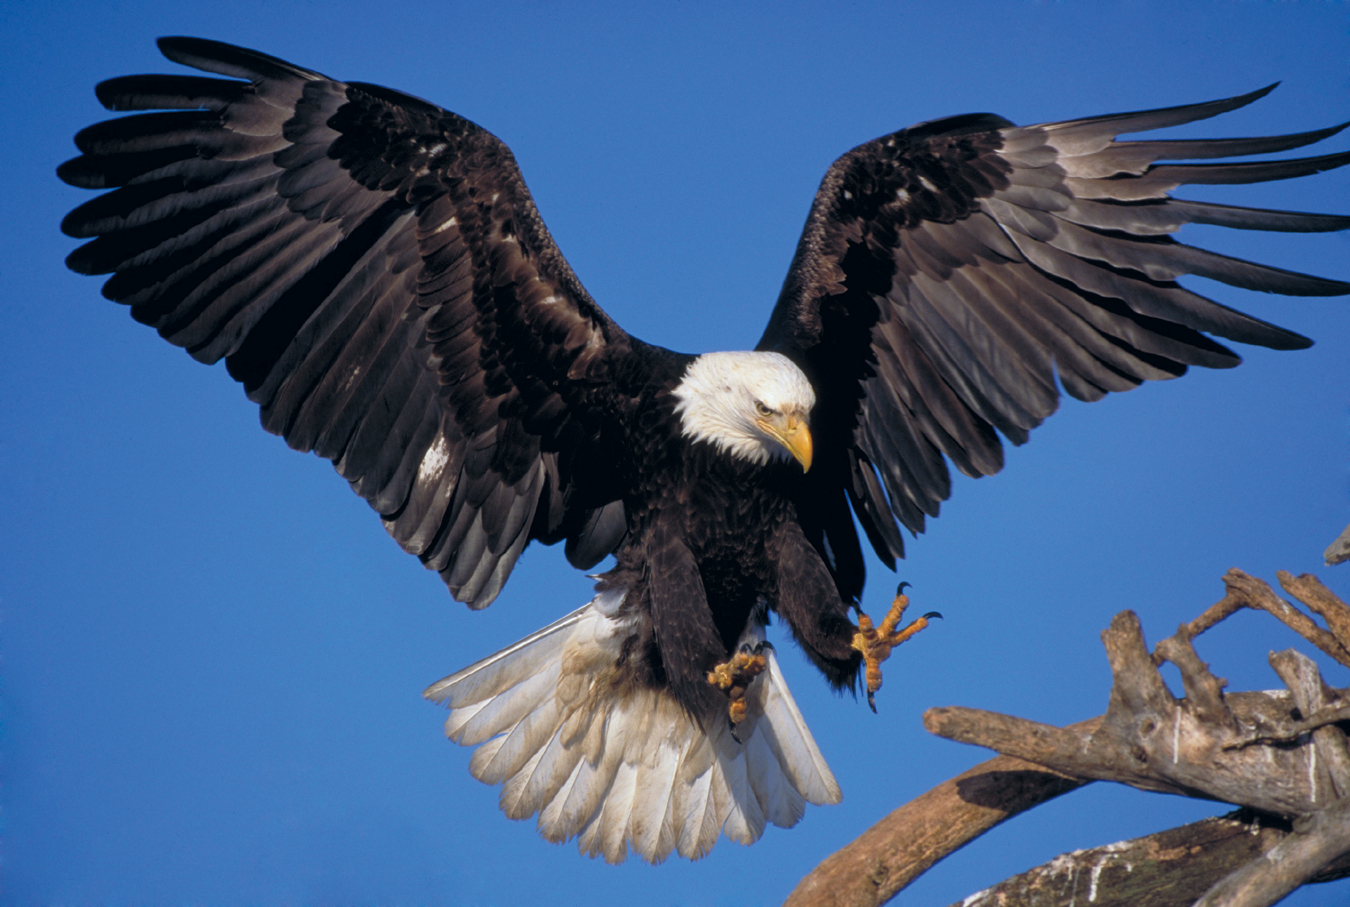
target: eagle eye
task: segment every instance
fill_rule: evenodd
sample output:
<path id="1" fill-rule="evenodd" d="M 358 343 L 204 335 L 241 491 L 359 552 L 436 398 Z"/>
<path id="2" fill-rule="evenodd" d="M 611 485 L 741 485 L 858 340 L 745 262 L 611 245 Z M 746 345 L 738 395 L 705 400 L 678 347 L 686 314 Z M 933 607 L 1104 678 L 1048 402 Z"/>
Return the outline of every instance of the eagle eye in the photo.
<path id="1" fill-rule="evenodd" d="M 755 406 L 757 413 L 761 416 L 768 416 L 772 414 L 772 410 L 760 400 L 755 400 Z"/>

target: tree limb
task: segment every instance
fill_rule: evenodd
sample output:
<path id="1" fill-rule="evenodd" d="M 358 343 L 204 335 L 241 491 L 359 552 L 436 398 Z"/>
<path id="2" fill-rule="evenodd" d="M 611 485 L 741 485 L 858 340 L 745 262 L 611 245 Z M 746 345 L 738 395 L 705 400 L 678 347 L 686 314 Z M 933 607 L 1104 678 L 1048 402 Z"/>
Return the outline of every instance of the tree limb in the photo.
<path id="1" fill-rule="evenodd" d="M 1331 632 L 1318 627 L 1311 619 L 1274 594 L 1269 585 L 1235 568 L 1229 570 L 1223 579 L 1227 590 L 1225 597 L 1205 611 L 1200 617 L 1186 625 L 1177 634 L 1192 639 L 1241 608 L 1245 607 L 1268 612 L 1343 665 L 1350 666 L 1350 608 L 1329 592 L 1316 578 L 1306 574 L 1296 579 L 1283 570 L 1277 574 L 1284 588 L 1310 608 L 1327 619 Z"/>
<path id="2" fill-rule="evenodd" d="M 800 881 L 785 902 L 785 907 L 878 907 L 937 862 L 1010 817 L 1084 785 L 1083 781 L 1010 756 L 998 756 L 952 778 L 890 813 L 853 842 L 831 855 Z M 1066 728 L 1090 733 L 1100 719 L 1093 719 Z"/>
<path id="3" fill-rule="evenodd" d="M 1197 902 L 1197 898 L 1227 895 L 1214 887 L 1219 882 L 1237 881 L 1235 872 L 1258 867 L 1258 872 L 1270 872 L 1271 864 L 1288 858 L 1281 849 L 1296 837 L 1287 823 L 1243 810 L 1223 817 L 1210 818 L 1148 836 L 1066 854 L 965 899 L 960 907 L 1062 907 L 1073 903 L 1102 907 L 1200 907 L 1214 907 L 1223 901 Z M 1314 878 L 1327 881 L 1350 874 L 1350 858 L 1339 860 Z"/>
<path id="4" fill-rule="evenodd" d="M 974 709 L 934 708 L 923 715 L 926 728 L 944 737 L 996 749 L 1002 754 L 902 806 L 806 876 L 788 898 L 788 906 L 873 907 L 886 901 L 938 861 L 1009 817 L 1095 779 L 1119 781 L 1143 789 L 1225 801 L 1255 809 L 1252 820 L 1215 819 L 1102 848 L 1068 854 L 966 900 L 966 907 L 987 903 L 1010 907 L 1062 907 L 1082 896 L 1095 906 L 1147 902 L 1153 907 L 1266 907 L 1306 881 L 1350 876 L 1350 741 L 1350 692 L 1328 688 L 1313 661 L 1291 650 L 1269 657 L 1288 690 L 1224 694 L 1225 681 L 1212 675 L 1192 646 L 1192 639 L 1243 607 L 1267 611 L 1341 663 L 1350 666 L 1350 608 L 1311 576 L 1278 575 L 1285 590 L 1326 621 L 1327 630 L 1241 570 L 1225 574 L 1226 596 L 1149 653 L 1136 615 L 1119 613 L 1102 636 L 1114 678 L 1106 715 L 1064 728 Z M 1175 698 L 1156 669 L 1164 662 L 1174 663 L 1181 673 L 1186 698 Z"/>
<path id="5" fill-rule="evenodd" d="M 1350 649 L 1350 609 L 1312 574 L 1305 574 L 1295 577 L 1286 571 L 1277 571 L 1277 578 L 1284 589 L 1324 619 L 1330 631 L 1343 650 Z M 1342 664 L 1350 666 L 1350 662 L 1341 659 Z"/>
<path id="6" fill-rule="evenodd" d="M 1100 725 L 1091 733 L 1055 728 L 1024 719 L 960 707 L 930 709 L 924 716 L 925 728 L 939 736 L 986 747 L 1036 763 L 1074 777 L 1114 781 L 1146 790 L 1219 800 L 1288 816 L 1314 811 L 1327 801 L 1310 786 L 1307 747 L 1254 747 L 1246 745 L 1253 737 L 1271 737 L 1301 718 L 1289 693 L 1218 693 L 1219 684 L 1179 633 L 1173 647 L 1188 654 L 1175 660 L 1191 697 L 1178 701 L 1168 691 L 1146 649 L 1136 615 L 1127 611 L 1117 615 L 1103 635 L 1114 677 L 1109 707 Z"/>
<path id="7" fill-rule="evenodd" d="M 1136 615 L 1127 611 L 1117 615 L 1102 636 L 1114 677 L 1109 706 L 1095 732 L 1056 728 L 1018 718 L 962 708 L 930 709 L 923 719 L 933 733 L 1032 761 L 1070 776 L 1115 781 L 1145 789 L 1227 801 L 1279 816 L 1295 818 L 1293 833 L 1217 877 L 1225 863 L 1199 861 L 1190 880 L 1205 878 L 1201 907 L 1268 907 L 1326 865 L 1350 852 L 1350 744 L 1340 724 L 1350 705 L 1350 692 L 1328 688 L 1313 660 L 1293 650 L 1270 654 L 1270 663 L 1287 686 L 1287 692 L 1223 694 L 1224 681 L 1213 676 L 1192 648 L 1191 639 L 1243 606 L 1267 611 L 1339 660 L 1350 665 L 1350 608 L 1312 577 L 1279 574 L 1284 588 L 1327 621 L 1328 631 L 1273 593 L 1267 585 L 1235 569 L 1225 576 L 1226 597 L 1148 654 Z M 1073 854 L 1040 868 L 1035 896 L 997 903 L 1050 904 L 1046 880 L 1080 865 Z M 1156 668 L 1168 660 L 1180 670 L 1187 697 L 1178 701 L 1168 690 Z M 1094 864 L 1093 901 L 1106 861 Z M 1150 873 L 1160 868 L 1157 857 L 1150 857 Z"/>

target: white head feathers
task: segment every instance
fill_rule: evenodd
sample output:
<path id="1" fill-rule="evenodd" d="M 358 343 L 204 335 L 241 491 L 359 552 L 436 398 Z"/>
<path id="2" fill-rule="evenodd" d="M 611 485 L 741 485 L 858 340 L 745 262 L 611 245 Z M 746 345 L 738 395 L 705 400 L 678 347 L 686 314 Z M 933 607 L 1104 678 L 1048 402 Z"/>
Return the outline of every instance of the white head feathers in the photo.
<path id="1" fill-rule="evenodd" d="M 675 412 L 680 416 L 683 437 L 709 442 L 725 453 L 763 466 L 771 460 L 796 458 L 809 469 L 811 453 L 810 438 L 805 428 L 816 397 L 804 373 L 789 358 L 774 352 L 716 352 L 703 354 L 692 362 L 674 393 L 678 400 Z"/>

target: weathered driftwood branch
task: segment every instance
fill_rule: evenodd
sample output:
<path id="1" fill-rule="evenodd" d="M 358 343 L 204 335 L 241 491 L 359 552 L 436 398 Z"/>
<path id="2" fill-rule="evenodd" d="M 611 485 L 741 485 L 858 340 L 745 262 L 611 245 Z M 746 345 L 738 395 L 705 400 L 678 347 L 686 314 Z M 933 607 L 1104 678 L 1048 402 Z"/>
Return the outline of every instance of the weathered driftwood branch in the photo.
<path id="1" fill-rule="evenodd" d="M 1095 733 L 1084 733 L 975 709 L 933 708 L 923 716 L 927 730 L 950 739 L 983 746 L 1080 778 L 1115 781 L 1147 790 L 1220 800 L 1283 815 L 1299 815 L 1320 809 L 1328 801 L 1309 780 L 1321 776 L 1309 770 L 1310 750 L 1305 746 L 1256 745 L 1259 739 L 1298 740 L 1293 730 L 1302 717 L 1290 693 L 1237 693 L 1226 696 L 1187 642 L 1173 636 L 1171 645 L 1158 647 L 1180 669 L 1188 697 L 1177 701 L 1168 690 L 1145 646 L 1135 614 L 1123 611 L 1103 634 L 1115 681 L 1106 715 Z"/>
<path id="2" fill-rule="evenodd" d="M 1117 781 L 1148 790 L 1221 800 L 1296 820 L 1293 832 L 1270 850 L 1215 884 L 1199 903 L 1207 907 L 1255 907 L 1272 904 L 1350 849 L 1350 747 L 1340 724 L 1350 712 L 1350 692 L 1329 689 L 1311 659 L 1291 650 L 1270 655 L 1271 664 L 1288 688 L 1288 692 L 1223 694 L 1224 681 L 1214 677 L 1192 648 L 1191 639 L 1243 606 L 1266 610 L 1342 663 L 1350 665 L 1350 609 L 1311 576 L 1278 575 L 1284 588 L 1327 621 L 1327 630 L 1274 594 L 1269 587 L 1239 571 L 1229 571 L 1225 598 L 1159 645 L 1150 657 L 1133 612 L 1118 614 L 1103 636 L 1114 679 L 1108 711 L 1095 731 L 1061 728 L 967 708 L 932 709 L 923 716 L 927 729 L 944 737 L 988 747 L 1079 778 Z M 1187 696 L 1180 701 L 1173 697 L 1156 669 L 1165 660 L 1178 667 Z"/>
<path id="3" fill-rule="evenodd" d="M 1183 626 L 1177 635 L 1192 639 L 1243 607 L 1267 611 L 1341 664 L 1350 666 L 1350 609 L 1314 577 L 1308 574 L 1296 577 L 1285 571 L 1277 571 L 1277 577 L 1284 589 L 1326 620 L 1329 630 L 1323 630 L 1310 618 L 1273 593 L 1267 584 L 1237 569 L 1230 569 L 1223 579 L 1228 593 L 1195 620 Z"/>
<path id="4" fill-rule="evenodd" d="M 890 813 L 853 842 L 830 856 L 799 882 L 785 903 L 785 907 L 875 907 L 886 901 L 937 862 L 1010 817 L 1087 783 L 1016 758 L 1000 755 L 952 778 Z M 1099 718 L 1071 726 L 1066 730 L 1092 732 Z"/>
<path id="5" fill-rule="evenodd" d="M 1328 625 L 1330 632 L 1339 645 L 1342 653 L 1350 652 L 1350 608 L 1329 590 L 1314 576 L 1307 574 L 1296 577 L 1285 571 L 1277 571 L 1277 578 L 1284 589 L 1324 619 Z M 1328 652 L 1345 666 L 1350 666 L 1350 659 Z"/>
<path id="6" fill-rule="evenodd" d="M 1101 907 L 1191 907 L 1220 881 L 1239 872 L 1282 860 L 1280 848 L 1294 837 L 1288 823 L 1244 810 L 1222 817 L 1215 817 L 1132 840 L 1066 854 L 965 899 L 960 907 L 1058 907 L 1075 903 Z M 1350 875 L 1350 857 L 1344 857 L 1314 876 L 1311 881 L 1328 881 Z"/>
<path id="7" fill-rule="evenodd" d="M 1131 841 L 1065 855 L 966 900 L 967 906 L 1064 907 L 1082 897 L 1095 906 L 1147 903 L 1152 907 L 1256 907 L 1271 904 L 1300 884 L 1350 876 L 1350 749 L 1342 725 L 1350 726 L 1350 692 L 1327 688 L 1312 661 L 1292 651 L 1270 656 L 1288 691 L 1223 694 L 1224 681 L 1213 676 L 1192 648 L 1191 639 L 1243 607 L 1267 611 L 1339 661 L 1350 666 L 1350 609 L 1313 577 L 1278 574 L 1282 587 L 1326 622 L 1327 630 L 1249 575 L 1233 569 L 1225 578 L 1226 597 L 1148 653 L 1135 615 L 1121 613 L 1103 635 L 1115 680 L 1106 716 L 1063 728 L 971 709 L 930 709 L 924 725 L 943 736 L 992 748 L 1004 753 L 904 805 L 824 862 L 798 884 L 786 904 L 873 907 L 884 902 L 941 859 L 1004 820 L 1093 779 L 1116 780 L 1146 789 L 1223 800 L 1255 807 L 1245 818 L 1212 819 Z M 1166 660 L 1180 670 L 1186 697 L 1177 701 L 1156 670 Z"/>
<path id="8" fill-rule="evenodd" d="M 1306 882 L 1343 877 L 1350 873 L 1346 855 L 1350 848 L 1350 801 L 1342 801 L 1336 805 L 1303 818 L 1308 821 L 1294 823 L 1294 831 L 1272 848 L 1231 873 L 1210 888 L 1193 907 L 1269 907 Z"/>

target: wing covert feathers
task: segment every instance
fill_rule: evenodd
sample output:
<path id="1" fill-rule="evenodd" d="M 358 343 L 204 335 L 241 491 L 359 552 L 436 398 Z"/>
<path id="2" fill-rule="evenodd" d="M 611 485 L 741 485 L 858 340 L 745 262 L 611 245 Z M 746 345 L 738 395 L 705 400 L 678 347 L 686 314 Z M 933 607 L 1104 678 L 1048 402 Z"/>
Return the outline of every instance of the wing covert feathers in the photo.
<path id="1" fill-rule="evenodd" d="M 1240 358 L 1210 336 L 1277 349 L 1306 348 L 1310 340 L 1206 298 L 1176 281 L 1189 274 L 1249 290 L 1298 296 L 1350 294 L 1350 284 L 1236 259 L 1177 242 L 1169 235 L 1190 222 L 1251 230 L 1318 232 L 1350 228 L 1350 217 L 1227 206 L 1170 197 L 1179 185 L 1238 184 L 1306 176 L 1350 164 L 1350 151 L 1286 160 L 1233 161 L 1234 157 L 1290 151 L 1333 136 L 1347 124 L 1283 136 L 1205 140 L 1117 141 L 1116 136 L 1185 124 L 1243 106 L 1267 94 L 1273 86 L 1243 96 L 1200 104 L 1021 127 L 993 115 L 978 114 L 919 124 L 857 147 L 834 162 L 817 193 L 789 273 L 759 347 L 784 353 L 803 366 L 818 394 L 812 429 L 819 449 L 844 451 L 812 468 L 804 495 L 824 498 L 845 489 L 872 544 L 888 563 L 904 554 L 899 525 L 918 533 L 951 492 L 948 462 L 969 476 L 993 475 L 1003 464 L 1002 436 L 1017 445 L 1058 406 L 1060 389 L 1086 402 L 1184 372 L 1191 366 L 1232 367 Z M 813 540 L 820 551 L 842 549 L 844 541 L 819 528 Z M 842 590 L 860 587 L 861 577 L 835 577 Z"/>
<path id="2" fill-rule="evenodd" d="M 631 682 L 621 667 L 625 643 L 636 633 L 638 617 L 620 612 L 623 594 L 611 591 L 531 636 L 431 686 L 423 695 L 450 708 L 445 734 L 456 743 L 477 747 L 469 764 L 472 775 L 487 784 L 502 785 L 500 806 L 511 819 L 536 815 L 540 835 L 554 843 L 577 837 L 580 851 L 618 864 L 631 850 L 650 862 L 659 863 L 673 853 L 695 860 L 710 851 L 720 834 L 745 845 L 759 839 L 767 823 L 789 828 L 802 817 L 806 803 L 838 803 L 840 791 L 791 696 L 771 650 L 768 669 L 749 688 L 750 716 L 732 737 L 723 701 L 712 706 L 699 725 L 669 694 Z"/>

